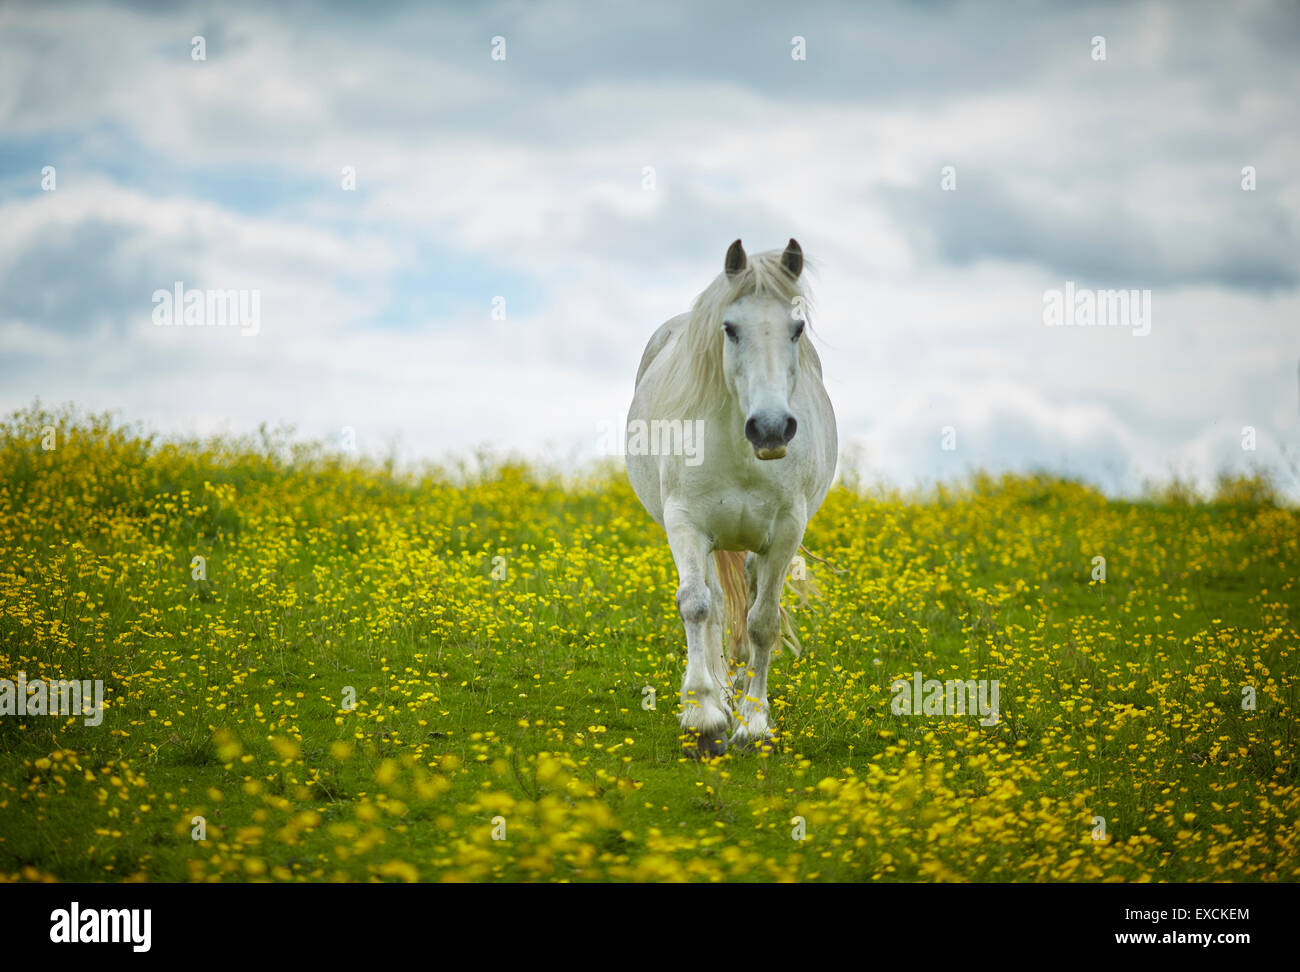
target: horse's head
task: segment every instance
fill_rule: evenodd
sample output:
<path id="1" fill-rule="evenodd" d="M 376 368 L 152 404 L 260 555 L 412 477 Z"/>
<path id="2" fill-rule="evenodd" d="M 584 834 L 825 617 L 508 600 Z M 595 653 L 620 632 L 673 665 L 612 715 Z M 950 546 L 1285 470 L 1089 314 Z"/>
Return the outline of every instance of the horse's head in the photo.
<path id="1" fill-rule="evenodd" d="M 773 294 L 760 292 L 743 295 L 728 305 L 723 315 L 723 375 L 745 418 L 744 433 L 759 460 L 782 459 L 797 430 L 797 423 L 789 408 L 799 368 L 799 345 L 806 325 L 801 313 L 802 301 L 789 301 Z M 796 281 L 804 268 L 801 246 L 792 238 L 781 257 L 781 268 Z M 747 270 L 748 260 L 740 240 L 736 240 L 725 253 L 725 273 L 731 279 Z"/>

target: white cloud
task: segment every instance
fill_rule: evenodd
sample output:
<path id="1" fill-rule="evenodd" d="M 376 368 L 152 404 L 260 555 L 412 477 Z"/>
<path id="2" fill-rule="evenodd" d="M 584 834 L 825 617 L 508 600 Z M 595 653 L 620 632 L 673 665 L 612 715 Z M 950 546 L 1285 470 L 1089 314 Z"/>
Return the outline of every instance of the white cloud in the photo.
<path id="1" fill-rule="evenodd" d="M 645 339 L 710 281 L 732 237 L 761 250 L 798 236 L 815 265 L 816 325 L 844 442 L 862 444 L 874 470 L 900 483 L 975 466 L 1064 468 L 1124 490 L 1182 463 L 1207 476 L 1228 459 L 1243 422 L 1260 427 L 1260 453 L 1300 439 L 1295 404 L 1299 296 L 1287 247 L 1300 223 L 1296 105 L 1277 93 L 1300 81 L 1295 61 L 1259 38 L 1285 14 L 1267 5 L 1235 18 L 1155 4 L 1045 13 L 1001 25 L 960 6 L 921 12 L 885 7 L 872 22 L 808 13 L 813 61 L 789 64 L 784 20 L 758 12 L 709 64 L 709 27 L 662 47 L 685 10 L 669 8 L 602 48 L 600 25 L 564 6 L 550 19 L 505 7 L 473 12 L 405 10 L 364 26 L 342 13 L 302 22 L 245 7 L 218 17 L 83 7 L 0 11 L 0 122 L 7 137 L 47 143 L 60 172 L 57 192 L 32 194 L 37 168 L 0 177 L 1 406 L 67 399 L 181 432 L 290 421 L 312 435 L 354 425 L 365 445 L 400 439 L 412 457 L 488 442 L 548 456 L 592 453 L 595 423 L 621 416 Z M 1043 327 L 1042 291 L 1100 274 L 1104 286 L 1151 286 L 1156 310 L 1151 336 Z M 264 321 L 260 335 L 150 327 L 150 292 L 177 279 L 202 287 L 260 289 Z M 851 98 L 853 51 L 871 51 L 894 72 L 877 93 Z M 1092 63 L 1087 44 L 1098 18 L 1109 38 L 1109 61 Z M 938 454 L 938 428 L 959 427 L 958 453 Z M 208 32 L 208 62 L 189 60 L 189 36 Z M 488 40 L 506 32 L 511 59 L 491 62 Z M 1256 195 L 1237 187 L 1242 164 L 1261 172 Z M 486 299 L 506 295 L 510 319 L 492 322 Z M 957 166 L 958 192 L 939 190 L 939 166 Z M 340 191 L 340 166 L 357 167 L 358 191 Z M 937 61 L 917 48 L 917 25 L 929 28 Z M 657 189 L 641 189 L 645 165 L 655 167 Z"/>

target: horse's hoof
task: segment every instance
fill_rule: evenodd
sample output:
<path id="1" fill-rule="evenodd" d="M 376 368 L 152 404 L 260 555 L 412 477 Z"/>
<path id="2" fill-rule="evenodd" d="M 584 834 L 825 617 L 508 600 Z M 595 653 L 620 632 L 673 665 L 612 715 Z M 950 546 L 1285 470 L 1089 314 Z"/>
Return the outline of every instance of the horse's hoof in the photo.
<path id="1" fill-rule="evenodd" d="M 728 746 L 725 728 L 721 728 L 715 731 L 710 731 L 688 728 L 684 732 L 683 752 L 686 756 L 699 759 L 722 756 L 726 751 Z"/>

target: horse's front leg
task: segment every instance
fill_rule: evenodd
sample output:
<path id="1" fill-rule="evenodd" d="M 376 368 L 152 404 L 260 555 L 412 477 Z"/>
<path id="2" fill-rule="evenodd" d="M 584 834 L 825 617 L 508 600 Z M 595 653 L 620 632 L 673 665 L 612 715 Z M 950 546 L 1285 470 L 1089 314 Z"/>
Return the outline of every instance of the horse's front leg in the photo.
<path id="1" fill-rule="evenodd" d="M 772 737 L 767 687 L 770 658 L 780 633 L 780 600 L 787 571 L 802 539 L 805 523 L 793 516 L 782 520 L 781 525 L 766 551 L 754 557 L 755 596 L 747 616 L 750 655 L 748 668 L 739 681 L 737 716 L 739 725 L 729 742 L 738 748 L 754 748 L 770 741 Z"/>
<path id="2" fill-rule="evenodd" d="M 724 687 L 717 682 L 716 665 L 710 653 L 721 654 L 721 641 L 711 621 L 713 614 L 712 594 L 707 573 L 707 558 L 711 555 L 712 540 L 692 524 L 682 511 L 669 507 L 665 509 L 664 523 L 679 576 L 676 600 L 687 638 L 687 665 L 681 689 L 681 725 L 686 737 L 683 749 L 692 756 L 719 755 L 725 752 L 731 714 L 725 703 Z"/>

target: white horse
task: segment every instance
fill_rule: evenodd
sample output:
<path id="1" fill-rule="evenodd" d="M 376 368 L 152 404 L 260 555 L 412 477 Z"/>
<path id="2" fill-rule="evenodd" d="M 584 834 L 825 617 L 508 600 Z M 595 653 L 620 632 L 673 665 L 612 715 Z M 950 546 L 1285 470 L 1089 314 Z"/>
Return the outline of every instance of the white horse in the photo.
<path id="1" fill-rule="evenodd" d="M 681 695 L 685 749 L 693 755 L 720 755 L 729 745 L 749 749 L 772 739 L 767 689 L 769 662 L 781 630 L 780 599 L 787 571 L 801 544 L 808 521 L 822 503 L 833 478 L 837 454 L 836 420 L 822 381 L 821 363 L 806 331 L 806 298 L 800 283 L 804 256 L 793 238 L 785 249 L 747 257 L 739 239 L 725 252 L 724 271 L 701 293 L 690 312 L 670 319 L 655 332 L 643 353 L 628 419 L 627 471 L 633 488 L 650 515 L 664 527 L 679 576 L 676 601 L 686 634 L 688 654 Z M 649 428 L 651 444 L 663 446 L 666 433 L 678 433 L 674 446 L 686 446 L 691 429 L 702 433 L 692 448 L 645 448 Z M 723 628 L 731 623 L 731 661 L 736 667 L 734 684 L 724 645 Z"/>

